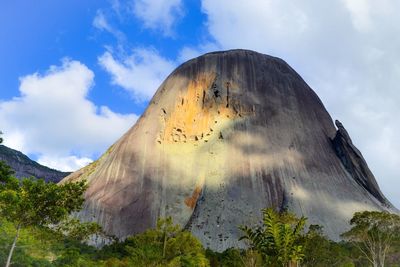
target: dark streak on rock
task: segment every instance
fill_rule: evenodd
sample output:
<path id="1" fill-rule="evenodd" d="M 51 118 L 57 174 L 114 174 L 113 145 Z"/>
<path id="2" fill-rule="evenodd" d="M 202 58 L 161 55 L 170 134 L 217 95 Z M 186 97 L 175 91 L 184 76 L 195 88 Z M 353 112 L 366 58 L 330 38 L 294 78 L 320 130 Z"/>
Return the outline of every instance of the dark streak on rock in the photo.
<path id="1" fill-rule="evenodd" d="M 226 102 L 226 108 L 229 108 L 229 104 L 230 90 L 229 91 L 230 87 L 230 82 L 227 82 L 226 85 L 227 93 L 226 100 L 227 104 Z"/>

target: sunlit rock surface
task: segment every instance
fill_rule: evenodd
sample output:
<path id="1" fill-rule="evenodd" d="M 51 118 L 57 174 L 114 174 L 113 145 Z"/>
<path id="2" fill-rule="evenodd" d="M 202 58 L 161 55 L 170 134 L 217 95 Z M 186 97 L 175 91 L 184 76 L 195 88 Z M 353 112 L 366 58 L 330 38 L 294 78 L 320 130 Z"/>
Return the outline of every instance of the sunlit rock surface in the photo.
<path id="1" fill-rule="evenodd" d="M 369 209 L 392 209 L 391 204 L 385 199 L 364 160 L 355 159 L 359 152 L 348 139 L 339 137 L 331 118 L 318 97 L 294 70 L 281 59 L 245 50 L 232 50 L 207 54 L 189 61 L 177 68 L 161 85 L 143 115 L 131 129 L 123 136 L 98 160 L 87 167 L 68 176 L 64 181 L 87 179 L 89 183 L 84 210 L 79 214 L 80 218 L 99 222 L 108 233 L 122 238 L 154 226 L 158 217 L 172 216 L 176 222 L 184 226 L 199 238 L 205 246 L 221 251 L 227 248 L 244 246 L 238 239 L 241 235 L 238 226 L 243 224 L 252 225 L 261 222 L 261 209 L 270 206 L 280 209 L 286 208 L 309 218 L 307 223 L 323 225 L 327 235 L 336 240 L 348 227 L 348 221 L 355 211 Z M 353 159 L 352 164 L 343 164 L 346 158 Z"/>

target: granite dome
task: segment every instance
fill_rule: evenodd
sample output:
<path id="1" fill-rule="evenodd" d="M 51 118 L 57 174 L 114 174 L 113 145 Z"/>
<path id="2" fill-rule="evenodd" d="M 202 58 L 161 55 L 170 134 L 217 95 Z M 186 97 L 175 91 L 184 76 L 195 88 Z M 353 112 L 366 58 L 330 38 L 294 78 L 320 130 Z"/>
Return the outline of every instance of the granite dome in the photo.
<path id="1" fill-rule="evenodd" d="M 381 192 L 374 177 L 358 149 L 354 146 L 345 128 L 338 122 L 338 130 L 317 95 L 291 67 L 281 59 L 247 50 L 231 50 L 206 54 L 182 64 L 162 83 L 143 115 L 130 130 L 117 141 L 99 160 L 67 177 L 63 181 L 87 179 L 89 183 L 84 210 L 78 215 L 81 219 L 99 222 L 108 233 L 122 238 L 154 226 L 158 217 L 172 216 L 174 221 L 183 225 L 201 240 L 204 245 L 218 251 L 231 247 L 240 247 L 238 224 L 256 225 L 261 219 L 261 209 L 270 206 L 280 209 L 286 208 L 307 217 L 309 223 L 322 225 L 328 236 L 334 239 L 349 228 L 348 222 L 355 211 L 368 209 L 381 210 L 395 210 Z"/>

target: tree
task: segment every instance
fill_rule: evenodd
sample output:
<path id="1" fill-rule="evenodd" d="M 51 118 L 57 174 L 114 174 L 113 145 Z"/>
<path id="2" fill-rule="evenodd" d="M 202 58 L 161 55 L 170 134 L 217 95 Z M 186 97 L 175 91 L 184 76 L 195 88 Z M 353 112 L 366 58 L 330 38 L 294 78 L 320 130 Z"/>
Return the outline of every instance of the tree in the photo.
<path id="1" fill-rule="evenodd" d="M 309 267 L 341 266 L 355 266 L 351 258 L 359 255 L 358 251 L 351 251 L 351 247 L 348 246 L 349 244 L 341 242 L 340 244 L 328 239 L 323 232 L 323 227 L 318 225 L 310 225 L 307 233 L 304 237 L 304 252 L 305 256 L 302 262 L 303 265 Z"/>
<path id="2" fill-rule="evenodd" d="M 13 177 L 14 173 L 14 172 L 11 167 L 10 167 L 2 161 L 0 161 L 0 193 L 2 189 L 7 181 L 8 181 Z"/>
<path id="3" fill-rule="evenodd" d="M 362 212 L 356 212 L 350 222 L 352 228 L 341 236 L 354 243 L 374 267 L 384 267 L 386 257 L 389 250 L 393 244 L 394 240 L 400 236 L 400 216 L 386 212 L 370 211 L 366 211 Z"/>
<path id="4" fill-rule="evenodd" d="M 248 249 L 229 248 L 222 252 L 217 252 L 207 248 L 206 251 L 206 255 L 209 260 L 212 267 L 220 267 L 224 266 L 235 267 L 259 267 L 263 266 L 262 258 L 261 255 L 254 250 Z"/>
<path id="5" fill-rule="evenodd" d="M 301 243 L 302 232 L 305 226 L 306 218 L 302 217 L 299 219 L 294 215 L 288 212 L 277 213 L 274 209 L 263 209 L 263 225 L 254 229 L 245 226 L 241 226 L 240 229 L 244 232 L 244 236 L 240 238 L 240 240 L 244 239 L 249 241 L 252 249 L 257 250 L 263 257 L 266 262 L 272 266 L 297 266 L 299 262 L 304 257 L 303 250 L 303 246 Z"/>
<path id="6" fill-rule="evenodd" d="M 0 162 L 0 191 L 2 187 L 2 186 L 5 182 L 6 181 L 11 178 L 14 173 L 14 172 L 5 162 L 1 161 Z M 3 134 L 0 130 L 0 145 L 3 141 L 3 138 L 1 138 L 2 133 Z"/>
<path id="7" fill-rule="evenodd" d="M 57 224 L 53 229 L 58 232 L 64 236 L 68 237 L 68 238 L 76 241 L 81 242 L 88 239 L 89 237 L 94 236 L 101 237 L 105 237 L 105 236 L 100 225 L 94 222 L 82 222 L 78 219 L 74 218 L 66 218 L 66 219 Z"/>
<path id="8" fill-rule="evenodd" d="M 126 266 L 201 266 L 205 267 L 209 266 L 209 262 L 206 257 L 204 249 L 201 243 L 189 232 L 184 230 L 178 225 L 174 225 L 171 217 L 158 220 L 156 228 L 147 230 L 143 233 L 130 237 L 123 243 L 117 246 L 122 246 L 122 248 L 115 249 L 124 253 L 124 261 L 130 264 Z"/>
<path id="9" fill-rule="evenodd" d="M 37 226 L 46 227 L 57 224 L 61 221 L 66 219 L 70 213 L 80 210 L 84 200 L 83 195 L 87 187 L 85 181 L 74 183 L 67 183 L 60 185 L 52 183 L 45 183 L 44 180 L 26 179 L 20 181 L 16 178 L 10 175 L 3 175 L 3 172 L 8 173 L 8 169 L 0 165 L 0 198 L 0 216 L 10 222 L 12 222 L 15 228 L 15 235 L 14 240 L 10 248 L 6 266 L 10 265 L 12 256 L 18 240 L 21 228 L 32 226 Z"/>

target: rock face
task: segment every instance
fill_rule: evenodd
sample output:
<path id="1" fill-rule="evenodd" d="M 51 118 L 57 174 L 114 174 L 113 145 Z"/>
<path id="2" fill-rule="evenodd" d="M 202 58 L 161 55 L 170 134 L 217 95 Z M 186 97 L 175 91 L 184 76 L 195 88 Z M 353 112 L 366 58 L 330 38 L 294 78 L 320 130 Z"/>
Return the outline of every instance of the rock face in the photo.
<path id="1" fill-rule="evenodd" d="M 172 216 L 174 221 L 183 225 L 199 238 L 205 246 L 220 251 L 233 246 L 240 247 L 238 225 L 258 224 L 261 219 L 261 209 L 272 206 L 278 209 L 286 208 L 307 217 L 310 224 L 320 224 L 331 238 L 338 239 L 340 233 L 348 229 L 348 221 L 355 211 L 368 209 L 385 210 L 394 209 L 384 197 L 361 155 L 342 126 L 337 130 L 319 98 L 293 69 L 281 59 L 246 50 L 232 50 L 207 54 L 182 64 L 163 82 L 144 113 L 134 126 L 111 147 L 100 159 L 87 167 L 68 176 L 64 181 L 87 179 L 89 183 L 84 210 L 79 215 L 80 219 L 98 221 L 108 233 L 122 238 L 154 226 L 158 217 Z"/>
<path id="2" fill-rule="evenodd" d="M 32 176 L 38 178 L 43 178 L 45 181 L 58 182 L 71 173 L 69 172 L 62 172 L 49 168 L 38 163 L 32 160 L 22 153 L 16 150 L 10 148 L 0 144 L 0 161 L 4 161 L 8 165 L 15 171 L 15 175 L 17 178 L 28 177 Z"/>
<path id="3" fill-rule="evenodd" d="M 337 155 L 346 169 L 356 181 L 360 185 L 363 187 L 382 203 L 387 204 L 388 208 L 390 205 L 388 201 L 381 192 L 374 176 L 370 170 L 367 164 L 360 151 L 354 146 L 350 137 L 348 133 L 340 121 L 336 120 L 335 123 L 338 129 L 335 137 L 332 141 L 334 147 Z"/>

